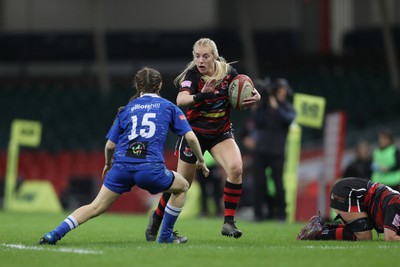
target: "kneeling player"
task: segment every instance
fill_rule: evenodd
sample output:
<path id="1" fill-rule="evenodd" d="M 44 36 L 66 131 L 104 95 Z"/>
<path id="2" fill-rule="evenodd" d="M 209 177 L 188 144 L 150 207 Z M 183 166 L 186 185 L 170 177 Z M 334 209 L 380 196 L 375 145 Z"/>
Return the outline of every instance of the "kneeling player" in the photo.
<path id="1" fill-rule="evenodd" d="M 371 230 L 374 229 L 379 233 L 384 233 L 384 241 L 400 241 L 400 193 L 387 186 L 362 179 L 356 178 L 345 178 L 340 180 L 333 186 L 330 196 L 330 207 L 335 209 L 337 216 L 335 217 L 341 219 L 342 224 L 325 224 L 320 216 L 313 216 L 305 227 L 302 228 L 297 238 L 299 240 L 348 240 L 352 241 L 361 240 L 372 240 L 372 234 Z"/>

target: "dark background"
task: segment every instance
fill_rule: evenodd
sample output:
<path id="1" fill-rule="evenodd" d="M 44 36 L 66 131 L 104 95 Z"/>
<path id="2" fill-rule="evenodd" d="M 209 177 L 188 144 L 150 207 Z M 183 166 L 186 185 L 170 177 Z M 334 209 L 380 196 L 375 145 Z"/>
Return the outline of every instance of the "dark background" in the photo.
<path id="1" fill-rule="evenodd" d="M 234 65 L 241 73 L 245 73 L 254 78 L 274 78 L 283 77 L 288 79 L 294 91 L 322 96 L 327 99 L 326 112 L 343 111 L 347 113 L 347 144 L 352 145 L 359 137 L 374 140 L 376 129 L 382 125 L 390 127 L 398 134 L 399 130 L 398 115 L 400 110 L 399 89 L 393 87 L 391 83 L 383 32 L 384 26 L 378 1 L 339 1 L 319 0 L 299 1 L 239 1 L 211 0 L 199 2 L 195 1 L 104 1 L 29 0 L 21 1 L 1 0 L 0 5 L 0 124 L 0 150 L 7 150 L 10 122 L 15 118 L 39 120 L 44 124 L 43 141 L 40 148 L 54 152 L 71 149 L 95 150 L 102 149 L 108 129 L 112 122 L 117 108 L 125 103 L 133 93 L 131 84 L 134 73 L 143 66 L 158 68 L 162 72 L 164 80 L 163 96 L 174 102 L 177 93 L 171 82 L 191 59 L 192 45 L 198 38 L 209 37 L 216 41 L 220 54 L 229 61 L 240 61 Z M 400 48 L 399 1 L 383 1 L 397 61 Z M 322 130 L 304 129 L 303 143 L 305 147 L 320 144 Z M 235 125 L 239 130 L 249 113 L 236 111 L 233 118 Z M 172 147 L 175 140 L 170 140 L 167 146 Z"/>

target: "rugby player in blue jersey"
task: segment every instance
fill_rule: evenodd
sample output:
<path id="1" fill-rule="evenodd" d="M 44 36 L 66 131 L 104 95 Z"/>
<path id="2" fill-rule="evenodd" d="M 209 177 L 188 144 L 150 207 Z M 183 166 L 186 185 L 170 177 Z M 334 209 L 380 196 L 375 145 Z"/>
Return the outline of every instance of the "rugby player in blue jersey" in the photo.
<path id="1" fill-rule="evenodd" d="M 104 182 L 96 198 L 90 204 L 80 207 L 69 216 L 55 229 L 47 233 L 40 239 L 39 244 L 55 244 L 71 230 L 106 211 L 117 198 L 122 194 L 130 191 L 132 187 L 136 185 L 154 194 L 167 191 L 172 194 L 165 208 L 165 215 L 158 241 L 160 243 L 186 243 L 189 239 L 177 235 L 173 230 L 176 221 L 182 209 L 189 184 L 185 178 L 179 173 L 166 169 L 164 162 L 163 150 L 167 134 L 170 129 L 179 136 L 184 136 L 193 152 L 197 158 L 196 167 L 201 170 L 207 176 L 209 171 L 205 164 L 199 143 L 182 111 L 173 103 L 159 96 L 162 84 L 162 78 L 158 71 L 148 68 L 143 68 L 136 74 L 134 83 L 137 91 L 128 104 L 120 109 L 114 122 L 107 135 L 107 141 L 105 147 L 105 165 L 103 171 Z"/>
<path id="2" fill-rule="evenodd" d="M 201 38 L 193 45 L 193 59 L 182 73 L 174 80 L 179 90 L 177 101 L 178 107 L 187 107 L 186 115 L 191 126 L 200 142 L 203 152 L 209 151 L 216 161 L 224 170 L 227 176 L 224 187 L 223 195 L 224 201 L 224 221 L 221 231 L 222 235 L 237 238 L 241 237 L 242 233 L 235 225 L 234 217 L 242 192 L 242 160 L 240 151 L 234 139 L 232 126 L 230 118 L 231 110 L 228 93 L 229 84 L 239 73 L 219 55 L 217 47 L 213 40 L 206 38 Z M 183 175 L 191 184 L 194 178 L 197 156 L 188 144 L 186 137 L 181 137 L 177 143 L 176 151 L 179 156 L 177 171 Z M 148 226 L 145 233 L 147 241 L 155 241 L 164 215 L 164 209 L 170 195 L 164 192 L 157 207 L 151 214 Z M 244 99 L 243 104 L 247 109 L 260 101 L 260 95 L 255 88 L 252 96 Z"/>

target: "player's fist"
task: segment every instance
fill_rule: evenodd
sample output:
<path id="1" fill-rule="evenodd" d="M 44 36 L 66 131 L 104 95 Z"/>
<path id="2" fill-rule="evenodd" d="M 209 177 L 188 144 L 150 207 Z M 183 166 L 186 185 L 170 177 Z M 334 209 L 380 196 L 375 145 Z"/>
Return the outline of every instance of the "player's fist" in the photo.
<path id="1" fill-rule="evenodd" d="M 197 161 L 196 164 L 196 168 L 197 170 L 201 170 L 204 176 L 207 177 L 208 177 L 209 173 L 210 172 L 205 163 L 206 162 L 201 162 Z"/>

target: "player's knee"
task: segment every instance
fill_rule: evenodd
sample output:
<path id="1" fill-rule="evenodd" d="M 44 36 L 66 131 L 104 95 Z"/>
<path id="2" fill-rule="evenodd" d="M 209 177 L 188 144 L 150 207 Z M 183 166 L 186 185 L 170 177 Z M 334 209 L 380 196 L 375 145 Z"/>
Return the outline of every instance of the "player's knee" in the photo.
<path id="1" fill-rule="evenodd" d="M 170 188 L 168 189 L 178 192 L 185 192 L 189 190 L 190 186 L 190 182 L 186 179 L 181 174 L 177 172 L 173 172 L 175 177 L 174 181 Z"/>
<path id="2" fill-rule="evenodd" d="M 229 171 L 229 173 L 232 179 L 241 179 L 243 171 L 242 165 L 240 164 L 236 164 L 234 165 L 233 165 Z"/>
<path id="3" fill-rule="evenodd" d="M 369 240 L 372 238 L 371 235 L 371 231 L 373 228 L 372 224 L 369 218 L 365 217 L 366 218 L 360 218 L 347 223 L 346 224 L 343 231 L 343 239 L 346 240 Z"/>
<path id="4" fill-rule="evenodd" d="M 187 180 L 183 179 L 182 184 L 182 191 L 185 192 L 189 190 L 190 186 L 189 182 Z"/>
<path id="5" fill-rule="evenodd" d="M 174 181 L 175 187 L 173 184 L 173 186 L 177 192 L 185 192 L 189 190 L 190 185 L 188 181 L 184 178 L 181 176 L 177 176 L 175 179 L 175 183 Z"/>
<path id="6" fill-rule="evenodd" d="M 368 217 L 363 217 L 365 218 L 360 218 L 347 223 L 346 222 L 346 227 L 351 231 L 354 233 L 361 232 L 369 231 L 373 229 L 372 223 Z"/>

